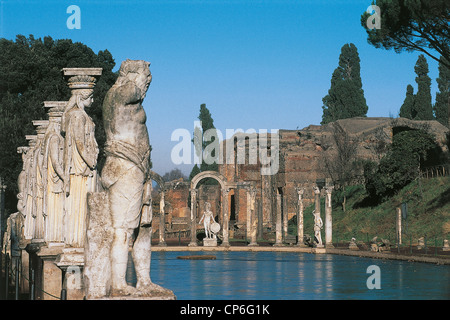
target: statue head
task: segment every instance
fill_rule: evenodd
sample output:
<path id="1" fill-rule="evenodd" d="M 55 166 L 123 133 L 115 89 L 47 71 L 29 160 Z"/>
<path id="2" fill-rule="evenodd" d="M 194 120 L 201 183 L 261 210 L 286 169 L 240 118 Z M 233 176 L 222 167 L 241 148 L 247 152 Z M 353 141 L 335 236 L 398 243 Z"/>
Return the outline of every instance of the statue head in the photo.
<path id="1" fill-rule="evenodd" d="M 91 106 L 93 102 L 93 89 L 74 89 L 70 98 L 62 115 L 61 122 L 61 132 L 66 133 L 66 126 L 67 114 L 71 111 L 77 108 L 78 109 L 83 110 L 87 107 Z"/>
<path id="2" fill-rule="evenodd" d="M 120 85 L 130 81 L 135 83 L 137 87 L 141 89 L 142 99 L 144 98 L 149 86 L 152 79 L 151 73 L 149 67 L 150 63 L 143 60 L 128 60 L 123 61 L 119 70 L 119 77 L 116 83 Z"/>

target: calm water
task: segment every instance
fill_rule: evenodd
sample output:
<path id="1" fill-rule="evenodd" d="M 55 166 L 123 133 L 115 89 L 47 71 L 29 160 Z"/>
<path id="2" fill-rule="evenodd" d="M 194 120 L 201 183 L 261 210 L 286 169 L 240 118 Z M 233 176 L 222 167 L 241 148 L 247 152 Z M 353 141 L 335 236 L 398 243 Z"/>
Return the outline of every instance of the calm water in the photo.
<path id="1" fill-rule="evenodd" d="M 173 290 L 178 300 L 231 300 L 287 300 L 310 299 L 386 299 L 390 300 L 407 299 L 450 299 L 450 267 L 431 264 L 363 258 L 325 254 L 261 252 L 194 252 L 152 252 L 151 278 L 153 282 Z M 366 281 L 373 273 L 367 273 L 367 268 L 372 265 L 379 266 L 381 275 L 380 281 L 381 289 L 367 289 Z M 181 260 L 176 257 L 189 255 L 212 254 L 216 256 L 216 260 Z M 128 282 L 135 285 L 136 279 L 131 265 L 127 275 Z"/>

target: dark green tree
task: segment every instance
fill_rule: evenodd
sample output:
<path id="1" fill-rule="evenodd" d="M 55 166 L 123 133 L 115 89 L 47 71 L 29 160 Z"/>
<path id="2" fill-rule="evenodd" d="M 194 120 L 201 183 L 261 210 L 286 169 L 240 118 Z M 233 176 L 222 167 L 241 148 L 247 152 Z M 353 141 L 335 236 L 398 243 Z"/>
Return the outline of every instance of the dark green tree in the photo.
<path id="1" fill-rule="evenodd" d="M 108 50 L 101 51 L 97 54 L 84 44 L 67 39 L 55 40 L 48 36 L 43 38 L 35 39 L 33 35 L 26 37 L 18 34 L 15 41 L 1 38 L 0 43 L 0 159 L 1 175 L 7 184 L 6 205 L 8 212 L 16 211 L 17 178 L 22 167 L 22 158 L 16 151 L 17 147 L 28 145 L 24 135 L 30 135 L 35 133 L 35 129 L 32 124 L 31 120 L 47 119 L 46 111 L 43 106 L 43 101 L 55 101 L 68 100 L 70 96 L 70 91 L 63 77 L 61 70 L 66 67 L 102 67 L 103 71 L 94 91 L 94 104 L 86 110 L 93 119 L 96 125 L 96 138 L 101 150 L 99 157 L 99 168 L 102 164 L 104 159 L 102 150 L 105 139 L 101 111 L 101 105 L 106 92 L 116 80 L 117 75 L 111 71 L 115 65 L 114 59 Z"/>
<path id="2" fill-rule="evenodd" d="M 410 83 L 407 87 L 406 96 L 402 105 L 400 109 L 399 116 L 405 118 L 412 119 L 412 113 L 414 106 L 414 89 Z"/>
<path id="3" fill-rule="evenodd" d="M 418 86 L 418 90 L 415 96 L 414 101 L 414 106 L 412 112 L 412 119 L 417 120 L 434 120 L 433 113 L 432 103 L 431 88 L 431 79 L 428 75 L 429 70 L 427 62 L 425 56 L 421 54 L 419 56 L 415 66 L 415 71 L 417 76 L 415 80 Z"/>
<path id="4" fill-rule="evenodd" d="M 434 109 L 435 118 L 442 124 L 450 127 L 450 94 L 450 67 L 446 67 L 442 62 L 444 58 L 442 56 L 439 65 L 439 77 L 437 78 L 438 90 L 439 90 L 436 94 Z"/>
<path id="5" fill-rule="evenodd" d="M 338 67 L 334 70 L 331 81 L 331 85 L 327 95 L 323 99 L 323 112 L 321 125 L 331 122 L 341 119 L 356 117 L 365 117 L 368 110 L 362 87 L 362 81 L 360 75 L 360 61 L 357 49 L 355 45 L 351 43 L 343 46 L 340 54 Z"/>
<path id="6" fill-rule="evenodd" d="M 190 179 L 195 176 L 194 171 L 196 172 L 198 168 L 199 172 L 210 171 L 218 171 L 218 161 L 219 154 L 214 149 L 211 153 L 213 162 L 209 163 L 205 162 L 204 153 L 205 149 L 212 143 L 214 143 L 217 136 L 213 121 L 212 116 L 209 110 L 206 106 L 206 104 L 201 104 L 198 118 L 201 122 L 201 128 L 197 127 L 195 128 L 194 137 L 192 141 L 194 144 L 195 151 L 198 156 L 202 155 L 202 161 L 199 168 L 195 165 L 192 170 L 190 175 Z M 209 133 L 213 133 L 212 137 L 208 142 L 204 135 L 208 132 Z"/>
<path id="7" fill-rule="evenodd" d="M 361 17 L 361 25 L 366 29 L 368 36 L 368 42 L 377 48 L 383 48 L 388 50 L 393 49 L 398 53 L 405 51 L 419 51 L 438 61 L 441 56 L 445 57 L 444 65 L 450 68 L 450 30 L 449 26 L 450 16 L 450 1 L 446 0 L 378 0 L 374 3 L 380 8 L 381 27 L 370 29 L 367 26 L 367 21 L 371 14 L 364 11 Z"/>
<path id="8" fill-rule="evenodd" d="M 419 170 L 425 167 L 439 164 L 443 159 L 440 147 L 437 145 L 433 136 L 426 132 L 421 130 L 407 130 L 394 135 L 393 141 L 387 154 L 383 157 L 378 165 L 372 162 L 365 163 L 364 173 L 366 184 L 366 189 L 369 195 L 372 199 L 383 200 L 393 195 L 399 190 L 415 179 L 419 176 Z"/>

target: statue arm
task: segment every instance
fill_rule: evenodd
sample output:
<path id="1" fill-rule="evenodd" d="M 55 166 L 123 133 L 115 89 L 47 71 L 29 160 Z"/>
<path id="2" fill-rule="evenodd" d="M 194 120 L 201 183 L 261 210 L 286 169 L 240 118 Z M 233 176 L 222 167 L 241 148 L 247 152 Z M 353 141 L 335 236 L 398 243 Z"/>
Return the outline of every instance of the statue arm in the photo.
<path id="1" fill-rule="evenodd" d="M 71 120 L 72 124 L 70 125 L 74 127 L 73 133 L 73 137 L 75 141 L 76 147 L 79 153 L 83 160 L 88 166 L 92 170 L 94 170 L 96 166 L 96 160 L 91 158 L 87 153 L 88 152 L 85 147 L 86 146 L 85 135 L 86 119 L 81 115 L 73 115 Z"/>
<path id="2" fill-rule="evenodd" d="M 61 164 L 59 157 L 59 150 L 58 137 L 54 136 L 50 138 L 49 145 L 49 154 L 51 163 L 56 173 L 60 179 L 64 181 L 64 170 Z"/>
<path id="3" fill-rule="evenodd" d="M 124 84 L 117 88 L 115 97 L 116 99 L 120 99 L 122 104 L 125 105 L 130 104 L 134 104 L 138 103 L 141 99 L 142 95 L 141 91 L 136 85 L 134 82 L 128 81 L 128 82 Z"/>

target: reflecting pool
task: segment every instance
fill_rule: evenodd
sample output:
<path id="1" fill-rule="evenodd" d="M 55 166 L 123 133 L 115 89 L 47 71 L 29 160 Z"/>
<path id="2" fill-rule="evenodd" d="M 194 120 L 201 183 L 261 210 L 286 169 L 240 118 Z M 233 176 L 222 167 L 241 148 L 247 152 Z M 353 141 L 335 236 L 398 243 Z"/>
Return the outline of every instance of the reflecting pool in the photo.
<path id="1" fill-rule="evenodd" d="M 450 266 L 402 261 L 385 260 L 326 254 L 275 252 L 152 252 L 151 278 L 154 283 L 173 290 L 178 300 L 281 300 L 324 299 L 328 300 L 357 299 L 397 300 L 402 299 L 450 299 Z M 379 266 L 379 279 L 380 289 L 369 289 L 367 284 L 369 278 L 376 275 L 368 271 L 368 266 Z M 178 256 L 197 255 L 215 255 L 217 260 L 187 260 L 177 259 Z M 127 275 L 128 282 L 135 285 L 136 280 L 132 265 L 130 264 Z"/>

